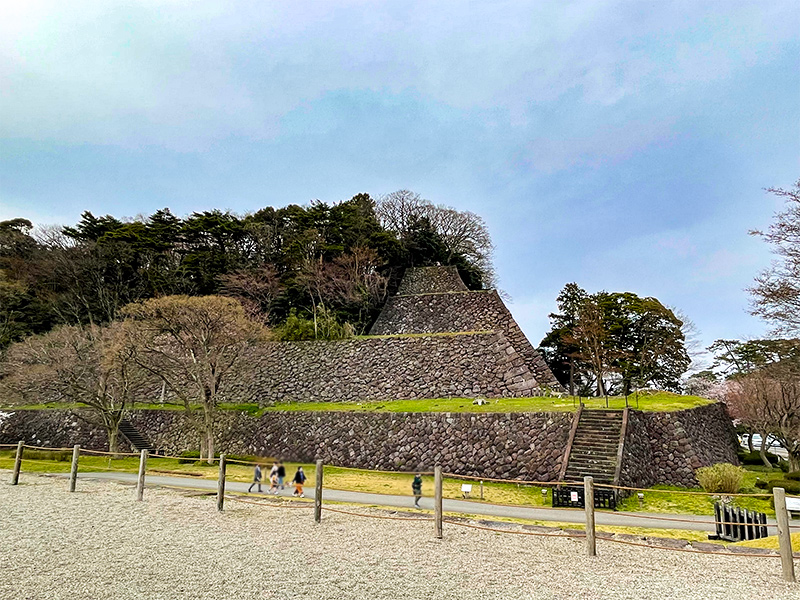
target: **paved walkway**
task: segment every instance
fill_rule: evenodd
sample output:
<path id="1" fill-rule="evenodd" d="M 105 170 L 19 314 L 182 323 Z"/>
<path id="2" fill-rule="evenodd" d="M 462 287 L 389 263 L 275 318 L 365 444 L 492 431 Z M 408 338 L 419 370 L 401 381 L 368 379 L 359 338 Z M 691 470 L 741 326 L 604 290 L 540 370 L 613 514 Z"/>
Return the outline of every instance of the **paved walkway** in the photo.
<path id="1" fill-rule="evenodd" d="M 584 523 L 584 511 L 580 509 L 569 509 L 498 505 L 477 501 L 450 499 L 443 499 L 443 511 L 487 517 L 505 517 L 532 520 L 571 523 Z M 602 525 L 692 530 L 714 532 L 713 515 L 706 516 L 596 511 L 596 523 Z M 325 500 L 406 509 L 413 509 L 413 497 L 407 496 L 389 495 L 329 489 L 325 489 L 323 495 Z M 157 475 L 147 475 L 146 486 L 163 486 L 217 492 L 217 480 Z M 133 473 L 106 472 L 79 473 L 79 478 L 117 481 L 136 484 L 137 475 Z M 226 492 L 247 492 L 250 483 L 226 482 Z M 433 498 L 423 498 L 420 503 L 423 509 L 433 510 Z M 314 487 L 306 487 L 306 497 L 314 498 Z M 291 489 L 280 491 L 279 496 L 291 497 Z M 669 521 L 668 518 L 682 519 L 682 522 Z M 69 474 L 59 473 L 53 475 L 65 477 Z"/>

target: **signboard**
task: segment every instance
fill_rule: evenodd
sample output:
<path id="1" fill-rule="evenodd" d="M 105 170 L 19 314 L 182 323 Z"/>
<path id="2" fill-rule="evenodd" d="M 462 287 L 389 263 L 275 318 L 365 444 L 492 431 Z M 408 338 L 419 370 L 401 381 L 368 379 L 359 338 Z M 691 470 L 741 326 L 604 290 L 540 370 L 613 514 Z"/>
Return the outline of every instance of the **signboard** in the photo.
<path id="1" fill-rule="evenodd" d="M 792 512 L 800 512 L 800 497 L 796 497 L 786 496 L 785 500 L 786 504 L 787 511 Z"/>
<path id="2" fill-rule="evenodd" d="M 570 492 L 570 501 L 573 502 L 577 502 L 579 501 L 578 492 L 574 491 Z"/>

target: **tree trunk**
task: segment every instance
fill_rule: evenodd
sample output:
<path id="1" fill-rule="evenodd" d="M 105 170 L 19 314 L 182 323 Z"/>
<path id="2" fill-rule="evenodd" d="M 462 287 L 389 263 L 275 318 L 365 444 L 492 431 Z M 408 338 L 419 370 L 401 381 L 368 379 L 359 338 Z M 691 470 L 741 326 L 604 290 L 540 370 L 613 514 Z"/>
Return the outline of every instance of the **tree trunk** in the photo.
<path id="1" fill-rule="evenodd" d="M 575 396 L 574 387 L 574 359 L 570 356 L 569 387 L 569 392 L 570 396 Z"/>
<path id="2" fill-rule="evenodd" d="M 789 470 L 792 472 L 800 470 L 800 456 L 796 454 L 789 452 L 788 456 L 789 466 Z"/>
<path id="3" fill-rule="evenodd" d="M 767 444 L 766 446 L 767 434 L 763 432 L 761 434 L 761 441 L 760 448 L 759 452 L 762 460 L 765 466 L 771 469 L 773 466 L 769 459 L 767 455 Z"/>
<path id="4" fill-rule="evenodd" d="M 208 455 L 207 460 L 208 464 L 214 464 L 215 449 L 215 445 L 213 433 L 212 431 L 207 431 L 207 441 Z"/>
<path id="5" fill-rule="evenodd" d="M 752 453 L 754 452 L 753 441 L 753 434 L 752 430 L 748 430 L 748 442 L 747 440 L 748 448 L 749 452 Z"/>
<path id="6" fill-rule="evenodd" d="M 213 414 L 211 408 L 206 408 L 204 411 L 204 420 L 205 430 L 204 432 L 206 439 L 207 458 L 208 464 L 213 464 L 214 460 L 214 449 L 215 451 L 214 443 L 213 420 Z"/>
<path id="7" fill-rule="evenodd" d="M 597 393 L 598 397 L 605 396 L 605 389 L 603 380 L 601 372 L 597 370 L 596 374 L 597 380 Z"/>
<path id="8" fill-rule="evenodd" d="M 107 431 L 109 447 L 109 452 L 116 454 L 119 449 L 119 443 L 118 426 L 111 425 L 107 426 Z"/>

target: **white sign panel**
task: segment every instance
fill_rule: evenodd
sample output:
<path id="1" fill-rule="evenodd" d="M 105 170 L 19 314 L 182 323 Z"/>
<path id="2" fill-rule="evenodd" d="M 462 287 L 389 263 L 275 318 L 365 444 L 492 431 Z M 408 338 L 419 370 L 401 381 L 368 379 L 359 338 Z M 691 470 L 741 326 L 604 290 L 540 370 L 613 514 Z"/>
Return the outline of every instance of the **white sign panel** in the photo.
<path id="1" fill-rule="evenodd" d="M 800 497 L 794 497 L 786 496 L 785 500 L 786 502 L 786 507 L 788 511 L 793 512 L 800 512 Z"/>
<path id="2" fill-rule="evenodd" d="M 573 490 L 570 494 L 570 498 L 571 502 L 577 502 L 579 501 L 578 492 L 574 491 Z"/>

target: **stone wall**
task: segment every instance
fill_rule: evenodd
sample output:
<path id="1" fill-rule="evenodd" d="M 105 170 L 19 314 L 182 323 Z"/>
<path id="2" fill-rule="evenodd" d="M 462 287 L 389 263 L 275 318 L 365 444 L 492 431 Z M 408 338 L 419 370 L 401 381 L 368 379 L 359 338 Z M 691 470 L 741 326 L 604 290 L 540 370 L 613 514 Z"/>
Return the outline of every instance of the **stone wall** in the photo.
<path id="1" fill-rule="evenodd" d="M 390 297 L 370 331 L 371 335 L 415 334 L 437 332 L 457 332 L 496 331 L 501 332 L 519 354 L 524 357 L 527 365 L 542 387 L 560 390 L 561 386 L 555 378 L 539 353 L 532 346 L 495 290 L 485 291 L 401 295 Z"/>
<path id="2" fill-rule="evenodd" d="M 657 480 L 654 476 L 658 473 L 652 467 L 651 439 L 647 427 L 647 419 L 644 412 L 629 410 L 622 461 L 622 465 L 620 470 L 619 485 L 634 487 L 651 487 Z"/>
<path id="3" fill-rule="evenodd" d="M 285 460 L 310 463 L 319 458 L 329 464 L 359 468 L 390 470 L 429 470 L 438 463 L 445 471 L 466 475 L 546 481 L 557 479 L 573 413 L 372 413 L 346 412 L 290 412 L 274 411 L 257 418 L 244 413 L 223 412 L 218 419 L 217 449 L 228 453 L 279 457 Z M 106 449 L 106 435 L 95 426 L 84 424 L 77 411 L 18 411 L 5 418 L 0 425 L 0 443 L 13 443 L 20 439 L 35 445 L 69 447 L 76 443 L 91 449 Z M 132 412 L 130 420 L 157 448 L 171 454 L 198 449 L 199 439 L 182 412 L 149 410 Z"/>
<path id="4" fill-rule="evenodd" d="M 78 410 L 22 410 L 0 412 L 0 444 L 14 444 L 21 440 L 28 445 L 52 448 L 69 448 L 77 444 L 84 448 L 96 450 L 108 450 L 108 440 L 106 431 L 88 411 Z M 130 449 L 125 439 L 120 437 L 121 450 L 126 451 Z"/>
<path id="5" fill-rule="evenodd" d="M 377 401 L 404 399 L 457 397 L 523 397 L 535 395 L 539 384 L 524 359 L 501 333 L 475 333 L 469 334 L 366 338 L 329 342 L 288 342 L 267 344 L 251 354 L 245 362 L 248 371 L 227 384 L 223 396 L 235 402 L 256 402 L 263 405 L 285 402 L 333 401 L 342 402 Z"/>
<path id="6" fill-rule="evenodd" d="M 220 412 L 217 429 L 217 449 L 231 453 L 278 457 L 288 461 L 311 462 L 319 457 L 329 464 L 360 468 L 398 470 L 428 469 L 440 463 L 446 471 L 465 475 L 545 481 L 557 479 L 574 414 L 570 413 L 385 413 L 294 411 L 271 411 L 258 418 L 241 412 Z M 697 485 L 693 470 L 719 462 L 737 463 L 735 435 L 723 405 L 718 404 L 672 413 L 646 413 L 630 410 L 620 484 L 645 488 L 657 483 L 692 487 Z M 0 413 L 0 443 L 11 444 L 21 439 L 34 446 L 69 447 L 77 443 L 89 449 L 107 449 L 106 434 L 80 411 L 44 410 Z M 183 411 L 134 411 L 129 419 L 159 449 L 171 454 L 199 448 L 199 437 L 191 428 Z"/>
<path id="7" fill-rule="evenodd" d="M 723 403 L 716 404 L 675 412 L 648 412 L 630 411 L 621 478 L 621 484 L 637 487 L 648 487 L 657 483 L 677 486 L 694 487 L 698 485 L 694 470 L 720 462 L 738 464 L 737 451 L 739 445 L 732 422 Z"/>
<path id="8" fill-rule="evenodd" d="M 408 268 L 405 272 L 397 293 L 399 295 L 437 293 L 444 293 L 456 291 L 468 291 L 455 266 L 439 266 L 437 267 Z"/>

